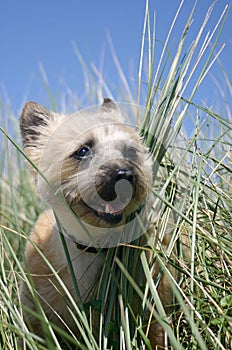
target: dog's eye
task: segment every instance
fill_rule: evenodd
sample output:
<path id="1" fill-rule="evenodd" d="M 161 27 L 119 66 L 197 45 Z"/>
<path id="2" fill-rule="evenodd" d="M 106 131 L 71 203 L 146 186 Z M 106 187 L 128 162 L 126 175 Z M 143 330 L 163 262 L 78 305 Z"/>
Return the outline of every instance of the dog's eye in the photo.
<path id="1" fill-rule="evenodd" d="M 76 159 L 80 160 L 84 159 L 89 156 L 90 152 L 90 149 L 88 147 L 84 146 L 85 147 L 82 147 L 73 154 L 73 155 Z"/>
<path id="2" fill-rule="evenodd" d="M 125 156 L 124 154 L 125 158 L 126 158 L 131 161 L 135 161 L 137 158 L 137 153 L 136 149 L 135 149 L 131 147 L 132 148 L 128 148 L 125 152 Z"/>

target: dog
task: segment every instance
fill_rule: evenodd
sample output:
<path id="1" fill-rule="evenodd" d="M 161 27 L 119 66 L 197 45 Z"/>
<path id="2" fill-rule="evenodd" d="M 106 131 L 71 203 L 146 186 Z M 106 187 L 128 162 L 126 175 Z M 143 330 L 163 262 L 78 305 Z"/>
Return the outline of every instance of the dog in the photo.
<path id="1" fill-rule="evenodd" d="M 136 214 L 145 219 L 147 214 L 146 206 L 150 199 L 153 183 L 153 162 L 148 149 L 143 144 L 138 129 L 125 125 L 121 111 L 111 99 L 107 98 L 96 110 L 81 111 L 68 116 L 48 111 L 45 107 L 33 102 L 26 103 L 21 116 L 20 125 L 24 151 L 37 181 L 37 186 L 46 209 L 39 217 L 27 243 L 25 253 L 26 266 L 30 272 L 32 288 L 25 280 L 22 284 L 21 293 L 22 303 L 25 307 L 25 319 L 36 334 L 43 336 L 44 329 L 36 313 L 38 307 L 34 299 L 39 300 L 42 309 L 48 320 L 62 328 L 76 332 L 76 325 L 69 313 L 75 309 L 65 300 L 66 288 L 77 305 L 79 301 L 73 283 L 64 248 L 64 241 L 68 251 L 81 299 L 86 301 L 91 300 L 91 290 L 100 277 L 104 264 L 101 252 L 105 255 L 107 249 L 132 241 L 145 232 L 134 233 L 133 225 Z M 172 292 L 167 280 L 163 276 L 158 289 L 164 306 L 172 304 Z M 149 336 L 153 349 L 164 345 L 163 334 L 160 327 L 151 325 Z M 62 285 L 53 274 L 53 269 L 58 275 Z"/>

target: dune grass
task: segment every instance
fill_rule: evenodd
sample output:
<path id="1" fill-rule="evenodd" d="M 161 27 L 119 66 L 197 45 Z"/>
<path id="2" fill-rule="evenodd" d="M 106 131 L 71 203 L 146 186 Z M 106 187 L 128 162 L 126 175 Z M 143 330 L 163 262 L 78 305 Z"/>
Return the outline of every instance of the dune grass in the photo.
<path id="1" fill-rule="evenodd" d="M 166 252 L 159 243 L 151 247 L 140 247 L 139 240 L 127 246 L 109 249 L 100 281 L 96 285 L 96 296 L 89 304 L 81 300 L 79 305 L 74 305 L 76 315 L 70 314 L 76 321 L 80 335 L 60 330 L 49 322 L 41 309 L 38 316 L 43 324 L 46 336 L 42 340 L 33 334 L 23 320 L 19 288 L 22 278 L 30 283 L 30 278 L 23 268 L 24 248 L 31 229 L 41 209 L 40 199 L 30 174 L 24 164 L 16 122 L 17 118 L 2 101 L 0 111 L 3 122 L 1 139 L 0 218 L 0 321 L 0 349 L 19 349 L 26 346 L 30 349 L 151 349 L 147 335 L 151 319 L 147 315 L 152 314 L 166 331 L 169 349 L 232 349 L 232 287 L 231 264 L 232 246 L 231 223 L 232 202 L 231 139 L 231 121 L 229 115 L 195 103 L 194 96 L 203 79 L 207 79 L 208 70 L 218 58 L 223 46 L 217 51 L 217 45 L 227 14 L 227 7 L 209 35 L 203 33 L 212 10 L 211 6 L 193 43 L 188 46 L 187 41 L 195 8 L 190 15 L 174 52 L 169 50 L 173 27 L 178 25 L 178 11 L 163 47 L 159 60 L 155 56 L 156 44 L 154 20 L 150 14 L 147 2 L 141 46 L 137 96 L 133 96 L 115 53 L 112 48 L 113 55 L 124 89 L 120 92 L 127 102 L 144 104 L 145 112 L 140 131 L 155 160 L 154 167 L 155 180 L 153 189 L 155 200 L 153 207 L 158 203 L 157 224 L 154 228 L 155 236 L 161 239 L 169 224 L 170 218 L 174 216 L 172 239 Z M 160 276 L 152 280 L 152 270 L 157 260 L 169 280 L 173 290 L 177 307 L 173 309 L 171 316 L 166 314 L 156 290 Z M 81 61 L 81 56 L 75 48 L 88 80 L 88 90 L 91 85 L 98 96 L 111 94 L 109 86 L 105 83 L 96 67 L 89 68 Z M 143 287 L 135 282 L 134 277 L 137 261 L 147 281 Z M 174 268 L 181 273 L 181 280 L 177 283 L 170 273 Z M 184 131 L 188 119 L 191 123 L 192 135 Z M 223 71 L 228 90 L 231 91 L 231 81 Z M 132 306 L 136 294 L 138 313 L 134 313 Z M 93 330 L 93 320 L 98 317 L 98 332 Z M 221 96 L 226 111 L 230 110 L 226 100 Z M 181 240 L 182 235 L 189 246 L 187 253 L 185 245 Z M 38 297 L 32 288 L 35 301 L 39 306 Z M 66 291 L 69 302 L 73 304 L 72 296 Z M 58 281 L 62 285 L 57 272 L 53 271 Z M 18 338 L 23 338 L 24 342 L 20 344 Z M 150 251 L 150 259 L 145 253 Z"/>

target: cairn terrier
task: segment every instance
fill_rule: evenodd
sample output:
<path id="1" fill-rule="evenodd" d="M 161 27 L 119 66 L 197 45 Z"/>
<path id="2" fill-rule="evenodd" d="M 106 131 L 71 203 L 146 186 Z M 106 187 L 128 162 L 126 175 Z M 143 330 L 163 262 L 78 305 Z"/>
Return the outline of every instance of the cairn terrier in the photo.
<path id="1" fill-rule="evenodd" d="M 68 116 L 51 112 L 44 107 L 34 102 L 27 103 L 23 110 L 20 124 L 24 150 L 30 162 L 34 174 L 37 178 L 37 184 L 43 203 L 52 209 L 46 209 L 39 217 L 26 245 L 26 266 L 30 273 L 33 288 L 23 281 L 21 293 L 22 302 L 25 306 L 25 318 L 35 333 L 42 336 L 43 330 L 40 320 L 36 315 L 35 299 L 39 302 L 48 320 L 59 326 L 76 332 L 76 325 L 69 313 L 74 307 L 65 299 L 66 289 L 78 305 L 78 301 L 64 248 L 64 241 L 69 253 L 81 298 L 85 301 L 91 299 L 91 290 L 100 276 L 104 263 L 101 252 L 111 247 L 130 242 L 137 238 L 132 225 L 133 218 L 136 213 L 143 218 L 147 215 L 146 205 L 151 194 L 153 177 L 152 172 L 152 160 L 148 150 L 142 143 L 140 136 L 136 130 L 124 124 L 122 114 L 116 104 L 111 99 L 105 99 L 99 109 L 80 112 Z M 171 290 L 163 276 L 158 289 L 165 306 L 172 303 Z M 163 346 L 163 337 L 159 326 L 151 327 L 149 337 L 154 350 L 157 346 Z M 57 271 L 59 280 L 52 271 Z M 63 242 L 59 232 L 63 232 Z"/>

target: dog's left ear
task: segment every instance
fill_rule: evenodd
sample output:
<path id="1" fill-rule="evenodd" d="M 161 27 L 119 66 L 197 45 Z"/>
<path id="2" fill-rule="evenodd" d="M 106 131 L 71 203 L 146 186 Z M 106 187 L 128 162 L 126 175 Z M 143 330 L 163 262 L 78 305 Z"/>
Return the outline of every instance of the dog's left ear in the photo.
<path id="1" fill-rule="evenodd" d="M 102 105 L 100 106 L 100 110 L 103 115 L 107 118 L 115 119 L 117 121 L 122 122 L 124 121 L 124 117 L 123 119 L 121 111 L 120 109 L 116 104 L 114 101 L 109 98 L 104 98 Z"/>
<path id="2" fill-rule="evenodd" d="M 112 111 L 116 111 L 120 112 L 120 110 L 116 104 L 115 105 L 114 101 L 109 98 L 104 98 L 103 102 L 101 106 L 101 110 L 104 111 L 108 112 Z"/>

